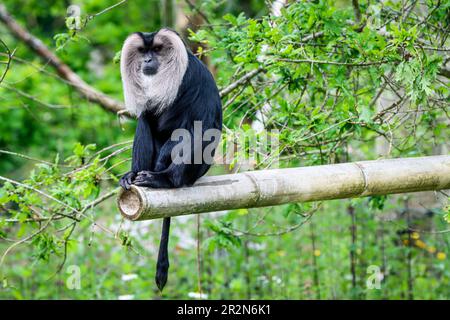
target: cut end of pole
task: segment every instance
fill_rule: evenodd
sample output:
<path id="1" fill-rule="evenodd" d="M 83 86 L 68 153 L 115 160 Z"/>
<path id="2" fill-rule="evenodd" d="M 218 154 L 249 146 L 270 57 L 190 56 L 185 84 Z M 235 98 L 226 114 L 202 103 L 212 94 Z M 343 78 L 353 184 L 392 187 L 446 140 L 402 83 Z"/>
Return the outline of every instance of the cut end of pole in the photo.
<path id="1" fill-rule="evenodd" d="M 135 187 L 136 186 L 131 186 L 130 190 L 126 190 L 122 189 L 119 194 L 117 203 L 121 213 L 124 218 L 131 220 L 138 220 L 142 212 L 144 205 L 143 195 L 141 194 L 140 189 Z"/>

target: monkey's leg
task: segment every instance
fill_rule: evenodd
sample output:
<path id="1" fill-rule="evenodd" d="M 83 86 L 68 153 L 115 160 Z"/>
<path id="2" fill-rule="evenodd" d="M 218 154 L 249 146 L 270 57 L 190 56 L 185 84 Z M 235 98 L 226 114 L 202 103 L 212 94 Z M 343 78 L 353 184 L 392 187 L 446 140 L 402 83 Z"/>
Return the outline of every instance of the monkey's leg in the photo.
<path id="1" fill-rule="evenodd" d="M 138 119 L 136 130 L 133 143 L 132 162 L 132 166 L 131 170 L 123 176 L 120 180 L 120 184 L 123 188 L 128 190 L 136 177 L 138 172 L 145 170 L 149 170 L 152 168 L 152 164 L 154 151 L 154 143 L 149 121 L 143 113 Z"/>
<path id="2" fill-rule="evenodd" d="M 191 137 L 190 141 L 167 141 L 161 148 L 159 152 L 158 157 L 155 161 L 155 170 L 153 171 L 146 170 L 140 171 L 134 181 L 134 185 L 156 188 L 176 188 L 191 185 L 201 176 L 206 172 L 209 167 L 206 163 L 194 164 L 195 154 L 199 154 L 202 160 L 204 147 L 201 145 L 195 146 Z M 184 153 L 181 157 L 183 158 L 172 159 L 173 156 L 179 156 L 176 154 L 171 153 L 176 148 L 183 151 Z M 185 145 L 180 145 L 182 143 Z"/>

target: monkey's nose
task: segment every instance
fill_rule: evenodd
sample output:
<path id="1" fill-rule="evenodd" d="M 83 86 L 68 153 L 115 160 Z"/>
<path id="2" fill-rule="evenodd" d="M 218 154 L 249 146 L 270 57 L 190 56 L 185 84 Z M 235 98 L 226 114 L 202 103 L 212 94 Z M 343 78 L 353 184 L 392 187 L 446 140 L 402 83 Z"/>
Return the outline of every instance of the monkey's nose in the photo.
<path id="1" fill-rule="evenodd" d="M 150 57 L 145 59 L 145 63 L 150 63 L 152 60 L 152 58 Z"/>

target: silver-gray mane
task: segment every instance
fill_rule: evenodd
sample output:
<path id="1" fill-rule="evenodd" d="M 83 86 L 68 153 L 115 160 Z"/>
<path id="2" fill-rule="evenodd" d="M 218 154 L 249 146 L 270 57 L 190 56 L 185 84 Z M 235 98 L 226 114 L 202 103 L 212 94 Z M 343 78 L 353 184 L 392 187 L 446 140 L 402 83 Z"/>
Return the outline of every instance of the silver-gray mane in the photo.
<path id="1" fill-rule="evenodd" d="M 160 65 L 156 74 L 151 76 L 145 76 L 141 70 L 141 63 L 140 54 L 138 48 L 143 46 L 143 39 L 137 34 L 132 34 L 126 39 L 122 48 L 121 57 L 121 72 L 126 109 L 132 114 L 138 116 L 145 110 L 151 110 L 157 114 L 161 113 L 174 102 L 188 65 L 188 57 L 187 50 L 183 42 L 176 33 L 168 29 L 162 29 L 154 36 L 154 44 L 164 44 L 164 46 L 169 48 L 165 49 L 163 57 L 160 60 Z"/>

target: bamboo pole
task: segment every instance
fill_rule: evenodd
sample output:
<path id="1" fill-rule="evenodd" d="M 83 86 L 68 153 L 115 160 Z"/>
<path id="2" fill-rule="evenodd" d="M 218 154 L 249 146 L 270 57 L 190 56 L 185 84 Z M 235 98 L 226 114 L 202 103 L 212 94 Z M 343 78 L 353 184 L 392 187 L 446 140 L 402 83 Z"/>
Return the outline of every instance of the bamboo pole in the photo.
<path id="1" fill-rule="evenodd" d="M 401 193 L 421 191 L 441 190 L 450 188 L 450 156 L 433 156 L 429 157 L 408 158 L 368 161 L 307 167 L 253 171 L 236 174 L 202 177 L 191 187 L 186 187 L 175 189 L 152 189 L 133 186 L 130 191 L 121 191 L 118 198 L 118 205 L 122 215 L 126 218 L 132 220 L 145 220 L 166 217 L 232 209 L 271 206 L 294 202 L 303 202 Z"/>

